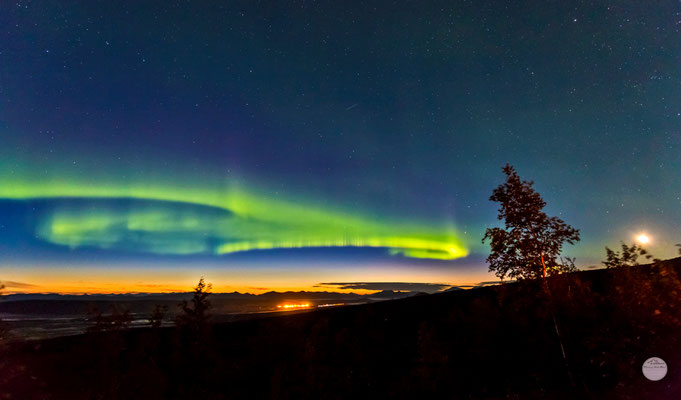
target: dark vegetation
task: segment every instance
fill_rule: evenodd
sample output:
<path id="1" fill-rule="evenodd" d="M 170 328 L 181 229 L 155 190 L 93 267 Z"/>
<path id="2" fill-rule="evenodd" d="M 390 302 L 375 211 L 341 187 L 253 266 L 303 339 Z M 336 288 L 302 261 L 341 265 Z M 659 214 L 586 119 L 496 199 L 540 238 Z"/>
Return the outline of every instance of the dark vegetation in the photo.
<path id="1" fill-rule="evenodd" d="M 638 260 L 639 256 L 644 256 L 648 261 L 654 257 L 646 251 L 641 245 L 633 244 L 630 246 L 623 242 L 621 242 L 621 252 L 613 250 L 606 246 L 605 248 L 606 252 L 606 261 L 603 262 L 606 268 L 612 268 L 634 266 L 639 265 Z"/>
<path id="2" fill-rule="evenodd" d="M 156 304 L 149 318 L 149 323 L 151 327 L 156 329 L 161 327 L 168 311 L 168 306 Z"/>
<path id="3" fill-rule="evenodd" d="M 89 312 L 89 319 L 92 325 L 88 327 L 88 332 L 115 331 L 129 329 L 132 319 L 129 309 L 123 309 L 115 304 L 112 305 L 110 314 L 106 315 L 96 307 L 92 308 Z"/>
<path id="4" fill-rule="evenodd" d="M 0 350 L 1 352 L 3 348 L 6 344 L 6 343 L 10 338 L 10 331 L 8 326 L 1 318 L 0 320 Z M 5 288 L 4 284 L 0 283 L 0 300 L 2 300 L 2 296 L 1 291 Z"/>
<path id="5" fill-rule="evenodd" d="M 543 211 L 546 203 L 534 189 L 532 181 L 521 180 L 513 166 L 508 164 L 502 168 L 507 181 L 495 189 L 489 200 L 499 203 L 498 219 L 504 221 L 504 228 L 496 227 L 487 229 L 482 241 L 490 240 L 491 252 L 487 259 L 489 269 L 502 279 L 508 276 L 514 279 L 528 279 L 539 278 L 576 270 L 574 259 L 564 260 L 561 256 L 563 243 L 573 244 L 580 240 L 579 230 L 572 227 L 557 217 L 550 217 Z"/>
<path id="6" fill-rule="evenodd" d="M 681 258 L 648 265 L 570 273 L 547 278 L 553 299 L 547 299 L 540 280 L 528 280 L 492 287 L 414 297 L 406 299 L 224 324 L 206 325 L 208 329 L 156 328 L 101 332 L 28 343 L 5 350 L 0 366 L 0 398 L 36 399 L 191 398 L 329 398 L 402 397 L 423 398 L 432 394 L 442 398 L 677 398 L 681 393 Z M 669 365 L 669 375 L 660 382 L 647 381 L 641 374 L 642 361 L 652 356 L 662 357 Z M 568 363 L 564 363 L 550 313 L 554 312 L 560 325 Z"/>
<path id="7" fill-rule="evenodd" d="M 207 311 L 211 308 L 211 304 L 208 298 L 211 294 L 212 284 L 206 284 L 202 276 L 195 288 L 192 297 L 191 302 L 184 300 L 180 305 L 183 312 L 176 319 L 176 325 L 180 328 L 188 331 L 192 336 L 197 337 L 208 328 L 210 316 Z"/>

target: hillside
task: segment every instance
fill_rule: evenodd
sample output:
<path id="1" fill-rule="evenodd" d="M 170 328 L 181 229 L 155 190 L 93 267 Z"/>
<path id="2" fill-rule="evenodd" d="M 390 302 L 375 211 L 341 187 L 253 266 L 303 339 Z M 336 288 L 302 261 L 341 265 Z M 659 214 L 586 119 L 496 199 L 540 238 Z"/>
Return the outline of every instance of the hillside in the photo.
<path id="1" fill-rule="evenodd" d="M 146 329 L 66 337 L 7 348 L 0 364 L 0 398 L 88 399 L 93 398 L 227 398 L 331 399 L 364 398 L 614 398 L 679 398 L 681 394 L 681 257 L 658 265 L 615 270 L 596 270 L 559 276 L 549 279 L 550 299 L 539 282 L 522 282 L 319 311 L 214 325 L 210 331 L 192 336 L 172 328 L 156 330 Z M 653 355 L 664 359 L 669 367 L 668 375 L 658 383 L 646 380 L 641 373 L 642 362 Z M 555 314 L 566 356 L 564 361 L 551 314 Z"/>

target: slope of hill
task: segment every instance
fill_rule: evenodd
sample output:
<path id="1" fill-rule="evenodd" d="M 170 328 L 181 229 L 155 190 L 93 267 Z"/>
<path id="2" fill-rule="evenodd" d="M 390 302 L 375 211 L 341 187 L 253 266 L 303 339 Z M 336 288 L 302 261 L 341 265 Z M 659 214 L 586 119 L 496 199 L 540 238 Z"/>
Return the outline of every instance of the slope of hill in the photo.
<path id="1" fill-rule="evenodd" d="M 549 279 L 548 293 L 539 282 L 519 282 L 500 286 L 420 296 L 391 301 L 217 325 L 203 333 L 190 334 L 173 329 L 139 330 L 59 338 L 8 349 L 0 364 L 0 384 L 6 397 L 25 399 L 35 398 L 72 399 L 107 398 L 247 398 L 312 399 L 383 398 L 609 398 L 679 398 L 681 394 L 681 258 L 661 265 L 574 273 Z M 643 361 L 653 356 L 661 357 L 668 365 L 668 375 L 659 382 L 647 381 L 640 372 Z"/>

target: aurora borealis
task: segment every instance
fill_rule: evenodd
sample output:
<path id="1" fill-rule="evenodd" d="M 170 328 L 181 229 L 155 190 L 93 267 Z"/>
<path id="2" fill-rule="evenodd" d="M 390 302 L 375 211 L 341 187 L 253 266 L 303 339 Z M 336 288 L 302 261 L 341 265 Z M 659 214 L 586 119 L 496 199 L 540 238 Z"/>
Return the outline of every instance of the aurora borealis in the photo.
<path id="1" fill-rule="evenodd" d="M 31 200 L 44 198 L 54 205 L 40 219 L 36 232 L 38 237 L 50 243 L 67 246 L 71 248 L 92 247 L 166 254 L 226 254 L 243 251 L 283 248 L 327 247 L 366 247 L 389 248 L 391 253 L 420 258 L 453 259 L 466 256 L 466 251 L 457 241 L 454 234 L 418 226 L 373 223 L 369 218 L 311 208 L 279 200 L 266 199 L 261 195 L 251 195 L 236 191 L 229 191 L 223 195 L 208 192 L 186 193 L 182 188 L 161 190 L 150 188 L 101 188 L 84 186 L 75 188 L 59 187 L 54 190 L 37 187 L 38 191 L 18 189 L 16 193 L 0 193 L 10 199 L 12 195 Z"/>
<path id="2" fill-rule="evenodd" d="M 196 4 L 184 1 L 118 2 L 91 1 L 61 2 L 22 1 L 0 5 L 0 278 L 32 291 L 181 291 L 202 275 L 224 291 L 311 290 L 320 282 L 379 282 L 466 285 L 490 279 L 484 260 L 488 249 L 479 242 L 486 227 L 497 223 L 489 195 L 502 178 L 499 167 L 512 162 L 523 178 L 534 179 L 551 212 L 582 231 L 582 242 L 565 250 L 581 267 L 600 263 L 604 247 L 646 232 L 654 256 L 672 257 L 681 238 L 681 55 L 679 2 L 663 2 L 650 10 L 632 2 L 615 5 L 554 3 L 448 2 L 361 5 L 339 2 L 233 2 Z"/>

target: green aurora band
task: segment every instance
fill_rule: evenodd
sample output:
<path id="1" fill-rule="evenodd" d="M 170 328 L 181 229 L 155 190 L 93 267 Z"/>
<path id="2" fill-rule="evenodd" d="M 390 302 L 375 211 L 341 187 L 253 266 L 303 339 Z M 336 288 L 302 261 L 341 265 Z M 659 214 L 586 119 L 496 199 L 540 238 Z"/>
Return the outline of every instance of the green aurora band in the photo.
<path id="1" fill-rule="evenodd" d="M 91 184 L 46 180 L 41 183 L 4 180 L 0 186 L 0 198 L 19 200 L 46 199 L 57 203 L 43 217 L 36 228 L 38 237 L 48 242 L 73 248 L 86 247 L 129 250 L 160 254 L 224 254 L 254 250 L 317 247 L 369 247 L 389 249 L 390 254 L 408 257 L 449 260 L 466 256 L 469 252 L 456 237 L 454 229 L 450 227 L 438 229 L 424 224 L 380 222 L 354 213 L 324 209 L 300 202 L 268 196 L 234 187 L 230 187 L 223 190 L 141 184 L 137 185 L 119 185 Z M 130 201 L 128 207 L 112 206 L 112 202 Z"/>

